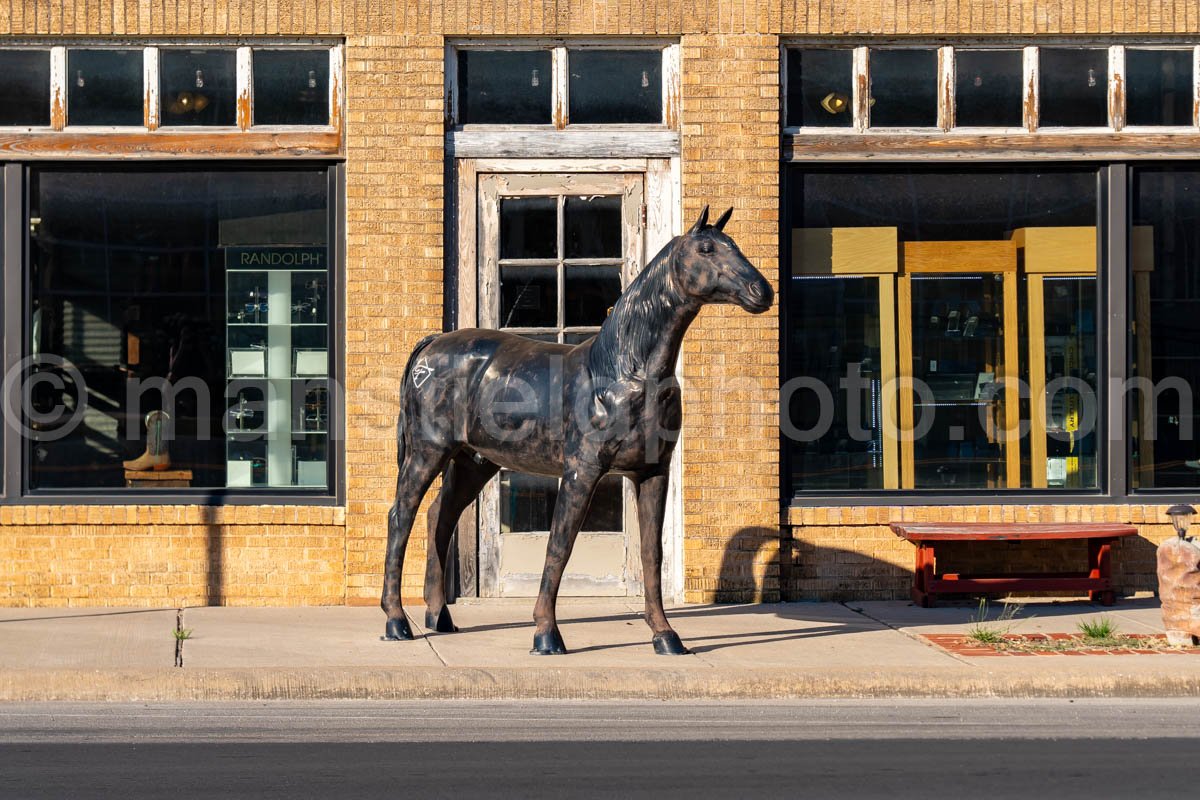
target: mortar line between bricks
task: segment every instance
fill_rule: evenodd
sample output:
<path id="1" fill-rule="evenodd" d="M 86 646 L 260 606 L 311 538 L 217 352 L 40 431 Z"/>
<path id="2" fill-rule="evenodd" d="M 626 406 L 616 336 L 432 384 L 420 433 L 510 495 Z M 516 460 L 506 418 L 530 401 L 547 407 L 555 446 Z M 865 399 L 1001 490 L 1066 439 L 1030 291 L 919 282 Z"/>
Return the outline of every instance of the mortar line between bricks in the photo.
<path id="1" fill-rule="evenodd" d="M 965 657 L 959 656 L 947 650 L 937 646 L 930 641 L 917 634 L 912 634 L 885 621 L 868 614 L 864 609 L 854 608 L 843 601 L 841 605 L 851 611 L 874 621 L 883 626 L 919 643 L 923 646 L 948 657 L 966 666 L 976 669 L 980 668 L 979 662 L 973 662 Z"/>

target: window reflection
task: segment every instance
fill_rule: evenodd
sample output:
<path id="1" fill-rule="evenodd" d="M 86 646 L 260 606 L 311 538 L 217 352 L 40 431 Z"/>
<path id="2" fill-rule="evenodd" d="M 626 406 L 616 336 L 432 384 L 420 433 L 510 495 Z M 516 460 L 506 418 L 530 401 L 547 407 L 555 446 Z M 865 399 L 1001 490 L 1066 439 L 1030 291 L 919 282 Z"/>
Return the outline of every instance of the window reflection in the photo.
<path id="1" fill-rule="evenodd" d="M 44 375 L 33 384 L 29 479 L 33 489 L 326 486 L 329 432 L 327 177 L 325 169 L 236 171 L 72 168 L 31 170 L 28 244 L 31 291 L 28 330 L 30 350 Z"/>

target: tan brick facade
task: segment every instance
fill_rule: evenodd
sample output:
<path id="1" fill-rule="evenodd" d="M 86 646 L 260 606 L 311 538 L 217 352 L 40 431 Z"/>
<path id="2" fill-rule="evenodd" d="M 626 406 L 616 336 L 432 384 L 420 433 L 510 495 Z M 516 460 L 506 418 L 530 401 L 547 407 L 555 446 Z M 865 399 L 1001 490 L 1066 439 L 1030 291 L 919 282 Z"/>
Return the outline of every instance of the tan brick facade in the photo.
<path id="1" fill-rule="evenodd" d="M 123 605 L 369 603 L 377 600 L 387 508 L 395 481 L 394 432 L 398 379 L 409 349 L 419 337 L 443 326 L 445 220 L 443 49 L 445 36 L 678 36 L 682 46 L 682 216 L 690 221 L 703 203 L 737 208 L 729 230 L 771 281 L 779 277 L 780 141 L 780 37 L 793 35 L 1156 34 L 1200 31 L 1200 7 L 1192 0 L 1093 3 L 1082 0 L 909 2 L 688 0 L 549 0 L 545 2 L 344 0 L 66 0 L 0 0 L 0 37 L 334 36 L 344 38 L 346 59 L 346 355 L 347 421 L 345 508 L 272 507 L 20 506 L 0 508 L 0 605 Z M 685 376 L 689 383 L 684 440 L 684 569 L 687 601 L 779 598 L 778 309 L 753 319 L 733 309 L 707 309 L 685 345 Z M 820 508 L 797 511 L 789 591 L 794 598 L 904 597 L 912 549 L 885 529 L 892 519 L 1096 519 L 1137 523 L 1144 536 L 1117 553 L 1118 578 L 1129 588 L 1153 586 L 1153 546 L 1169 533 L 1159 506 L 1101 506 Z M 417 522 L 405 571 L 404 596 L 419 596 L 425 549 L 423 516 Z"/>

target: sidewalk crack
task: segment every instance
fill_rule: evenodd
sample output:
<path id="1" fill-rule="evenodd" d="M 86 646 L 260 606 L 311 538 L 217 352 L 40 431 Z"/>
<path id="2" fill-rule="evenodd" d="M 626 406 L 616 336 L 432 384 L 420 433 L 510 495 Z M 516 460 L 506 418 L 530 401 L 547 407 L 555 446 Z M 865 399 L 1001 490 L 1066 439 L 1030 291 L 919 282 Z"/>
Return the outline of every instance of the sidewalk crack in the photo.
<path id="1" fill-rule="evenodd" d="M 886 621 L 873 616 L 868 613 L 862 608 L 855 607 L 843 601 L 841 605 L 852 612 L 856 613 L 927 647 L 964 665 L 977 669 L 982 665 L 938 647 L 923 637 L 892 625 Z"/>

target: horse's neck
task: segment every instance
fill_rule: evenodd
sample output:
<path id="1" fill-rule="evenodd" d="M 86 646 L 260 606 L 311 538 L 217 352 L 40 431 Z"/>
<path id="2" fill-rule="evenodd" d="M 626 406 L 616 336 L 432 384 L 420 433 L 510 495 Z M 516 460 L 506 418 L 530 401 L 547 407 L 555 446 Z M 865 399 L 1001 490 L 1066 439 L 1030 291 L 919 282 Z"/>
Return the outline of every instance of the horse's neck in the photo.
<path id="1" fill-rule="evenodd" d="M 661 381 L 674 374 L 683 338 L 700 309 L 689 304 L 676 307 L 670 317 L 664 321 L 660 334 L 654 340 L 644 360 L 646 376 Z"/>
<path id="2" fill-rule="evenodd" d="M 605 378 L 621 381 L 663 380 L 673 374 L 683 337 L 700 308 L 694 300 L 681 294 L 670 282 L 672 245 L 668 245 L 649 265 L 622 296 L 604 324 L 593 348 L 591 365 L 594 373 Z"/>

